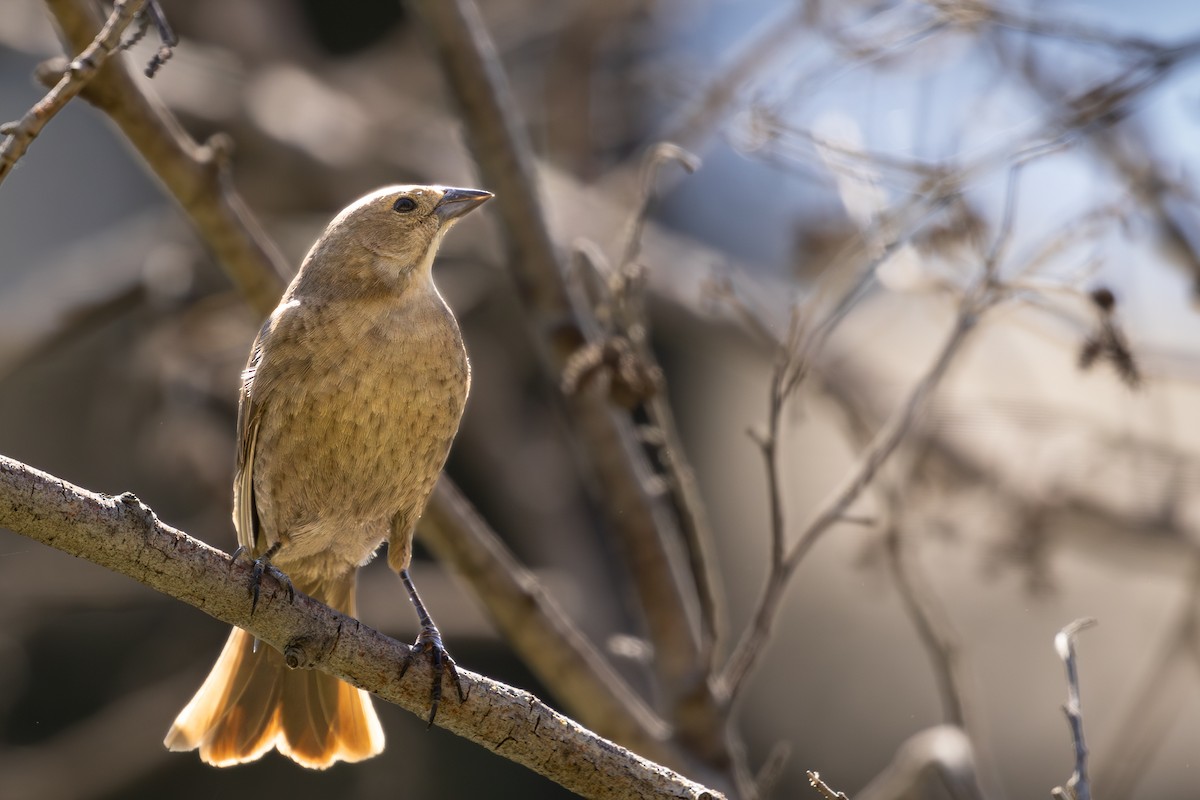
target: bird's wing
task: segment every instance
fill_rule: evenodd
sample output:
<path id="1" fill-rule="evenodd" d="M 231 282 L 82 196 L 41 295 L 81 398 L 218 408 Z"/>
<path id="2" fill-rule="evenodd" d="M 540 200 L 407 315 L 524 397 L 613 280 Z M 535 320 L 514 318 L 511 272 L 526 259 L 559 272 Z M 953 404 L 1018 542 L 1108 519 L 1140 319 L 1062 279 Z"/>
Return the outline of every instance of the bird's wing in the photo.
<path id="1" fill-rule="evenodd" d="M 263 345 L 270 323 L 269 319 L 256 339 L 247 368 L 243 372 L 238 407 L 236 468 L 234 482 L 233 518 L 239 545 L 257 556 L 264 548 L 254 494 L 254 454 L 263 408 L 262 398 L 256 398 L 254 389 L 257 370 L 262 358 Z"/>

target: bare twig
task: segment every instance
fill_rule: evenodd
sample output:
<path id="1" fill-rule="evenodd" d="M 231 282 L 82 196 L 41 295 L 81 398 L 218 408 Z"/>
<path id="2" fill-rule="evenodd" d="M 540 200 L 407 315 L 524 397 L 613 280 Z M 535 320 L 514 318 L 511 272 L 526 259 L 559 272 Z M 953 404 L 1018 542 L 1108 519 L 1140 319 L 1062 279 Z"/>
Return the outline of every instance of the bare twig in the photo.
<path id="1" fill-rule="evenodd" d="M 811 786 L 816 790 L 827 800 L 849 800 L 848 796 L 844 793 L 833 789 L 826 784 L 821 778 L 818 772 L 809 770 L 806 773 Z"/>
<path id="2" fill-rule="evenodd" d="M 689 174 L 694 173 L 701 165 L 700 158 L 667 140 L 654 145 L 645 155 L 641 171 L 641 187 L 638 199 L 628 224 L 617 275 L 619 280 L 627 281 L 632 278 L 630 271 L 636 268 L 636 262 L 640 252 L 645 226 L 657 196 L 656 184 L 663 166 L 673 163 L 677 164 Z M 641 298 L 632 297 L 628 300 L 638 300 Z"/>
<path id="3" fill-rule="evenodd" d="M 968 732 L 968 698 L 959 638 L 927 575 L 921 569 L 910 527 L 905 500 L 912 462 L 911 457 L 902 465 L 892 464 L 892 474 L 878 480 L 878 489 L 886 505 L 888 521 L 883 537 L 888 567 L 895 581 L 899 596 L 928 656 L 935 675 L 946 723 Z M 851 398 L 842 395 L 833 402 L 848 432 L 848 437 L 864 447 L 869 445 L 871 427 L 866 410 Z M 831 385 L 822 383 L 821 390 L 833 393 Z"/>
<path id="4" fill-rule="evenodd" d="M 641 410 L 647 423 L 640 428 L 645 447 L 656 454 L 656 478 L 664 487 L 663 494 L 669 497 L 688 558 L 690 586 L 698 606 L 700 635 L 697 668 L 688 676 L 690 684 L 667 692 L 679 740 L 710 763 L 724 763 L 732 734 L 727 728 L 724 704 L 718 703 L 706 678 L 714 670 L 718 642 L 722 633 L 723 591 L 712 557 L 712 536 L 707 515 L 666 394 L 662 370 L 649 343 L 649 321 L 644 298 L 646 272 L 638 260 L 645 226 L 656 195 L 657 177 L 663 165 L 677 161 L 688 173 L 699 167 L 699 160 L 674 144 L 660 143 L 647 153 L 643 164 L 641 191 L 628 222 L 619 264 L 611 270 L 598 248 L 585 241 L 578 246 L 579 264 L 592 268 L 600 297 L 592 301 L 583 289 L 583 274 L 569 284 L 570 297 L 580 313 L 581 328 L 587 342 L 573 357 L 562 377 L 569 394 L 579 392 L 581 377 L 606 364 L 610 396 L 624 396 L 630 409 Z M 631 563 L 642 563 L 637 553 L 647 551 L 653 555 L 662 545 L 657 541 L 630 543 Z M 682 581 L 682 576 L 662 576 L 646 570 L 636 570 L 647 583 L 667 579 Z M 746 776 L 750 771 L 737 766 L 735 775 Z"/>
<path id="5" fill-rule="evenodd" d="M 888 567 L 895 581 L 898 594 L 929 658 L 936 680 L 946 723 L 969 732 L 966 683 L 958 635 L 929 578 L 920 567 L 905 503 L 913 456 L 900 465 L 893 463 L 891 473 L 876 481 L 886 507 L 887 524 L 883 537 Z M 862 405 L 844 394 L 830 398 L 847 431 L 847 437 L 862 447 L 870 446 L 872 424 L 868 421 L 868 412 Z M 829 383 L 821 383 L 821 390 L 832 394 L 837 393 Z M 852 518 L 843 517 L 842 522 L 849 522 Z"/>
<path id="6" fill-rule="evenodd" d="M 747 628 L 720 677 L 721 691 L 731 698 L 736 697 L 762 655 L 780 606 L 786 586 L 793 572 L 818 538 L 842 518 L 849 507 L 870 483 L 879 468 L 894 451 L 911 429 L 977 323 L 979 314 L 996 299 L 985 289 L 981 296 L 964 298 L 954 325 L 929 370 L 917 383 L 901 407 L 896 410 L 840 486 L 821 507 L 783 557 L 773 562 L 752 622 Z M 782 541 L 782 534 L 773 534 L 772 541 Z"/>
<path id="7" fill-rule="evenodd" d="M 946 722 L 966 729 L 967 717 L 960 664 L 958 638 L 926 577 L 922 574 L 910 549 L 903 523 L 893 523 L 887 531 L 885 540 L 889 566 L 896 581 L 900 597 L 929 657 L 937 683 Z M 895 510 L 899 497 L 890 490 L 890 504 Z"/>
<path id="8" fill-rule="evenodd" d="M 1102 28 L 1091 26 L 1077 19 L 1057 18 L 1023 13 L 1013 7 L 1004 7 L 999 4 L 973 3 L 978 12 L 976 22 L 986 22 L 996 26 L 1049 38 L 1053 38 L 1110 49 L 1119 55 L 1149 55 L 1162 48 L 1160 44 L 1141 37 L 1116 34 Z M 957 3 L 946 0 L 937 0 L 929 3 L 945 11 L 951 10 Z"/>
<path id="9" fill-rule="evenodd" d="M 154 24 L 160 42 L 159 46 L 143 71 L 147 78 L 154 78 L 158 71 L 173 55 L 173 49 L 180 41 L 167 20 L 158 0 L 149 0 L 146 9 L 146 14 Z"/>
<path id="10" fill-rule="evenodd" d="M 1064 709 L 1071 731 L 1075 760 L 1073 772 L 1065 787 L 1057 787 L 1051 792 L 1054 797 L 1069 800 L 1090 800 L 1091 796 L 1087 770 L 1087 760 L 1088 752 L 1084 737 L 1074 639 L 1079 632 L 1096 624 L 1095 619 L 1083 618 L 1070 623 L 1057 634 L 1054 641 L 1056 651 L 1064 663 L 1067 675 L 1068 699 Z"/>
<path id="11" fill-rule="evenodd" d="M 647 393 L 643 404 L 650 427 L 656 434 L 661 466 L 666 477 L 687 549 L 700 612 L 702 657 L 710 668 L 721 633 L 724 598 L 719 575 L 712 564 L 712 533 L 692 468 L 683 447 L 666 393 L 657 388 Z M 643 270 L 639 262 L 645 226 L 657 195 L 656 186 L 660 172 L 666 164 L 677 163 L 690 174 L 700 167 L 699 159 L 676 145 L 664 141 L 650 149 L 643 164 L 641 193 L 628 223 L 620 262 L 609 278 L 607 301 L 610 329 L 606 335 L 619 337 L 629 342 L 643 374 L 663 375 L 649 342 L 649 321 L 645 306 Z"/>
<path id="12" fill-rule="evenodd" d="M 290 603 L 283 585 L 267 586 L 253 616 L 246 592 L 249 567 L 159 521 L 152 511 L 131 494 L 112 497 L 95 494 L 0 455 L 0 525 L 123 574 L 192 605 L 225 622 L 239 626 L 284 653 L 292 668 L 318 668 L 424 717 L 431 666 L 418 659 L 408 680 L 400 680 L 397 667 L 410 648 L 299 593 Z M 601 738 L 548 707 L 532 695 L 460 669 L 471 688 L 468 701 L 444 700 L 436 723 L 529 768 L 588 798 L 660 797 L 715 798 L 719 795 Z"/>
<path id="13" fill-rule="evenodd" d="M 803 530 L 791 548 L 787 549 L 780 487 L 769 487 L 771 512 L 771 559 L 767 579 L 751 622 L 720 677 L 719 688 L 726 698 L 735 699 L 762 652 L 791 574 L 818 538 L 842 519 L 909 430 L 976 323 L 978 316 L 1009 293 L 998 280 L 998 268 L 1011 241 L 1017 184 L 1024 165 L 1062 149 L 1071 139 L 1060 133 L 1056 135 L 1039 134 L 1015 150 L 989 154 L 960 168 L 914 163 L 900 167 L 924 178 L 913 198 L 894 210 L 868 209 L 874 220 L 863 220 L 869 249 L 866 266 L 859 268 L 850 288 L 839 295 L 824 315 L 815 312 L 829 283 L 822 285 L 808 303 L 800 322 L 794 309 L 790 332 L 781 346 L 771 389 L 767 433 L 757 441 L 763 454 L 769 484 L 778 484 L 779 421 L 781 409 L 807 374 L 814 357 L 873 280 L 876 268 L 908 241 L 929 216 L 955 199 L 968 178 L 1001 164 L 1008 164 L 1008 178 L 1004 209 L 992 247 L 983 255 L 982 273 L 961 299 L 956 323 L 929 372 L 920 381 L 863 454 L 855 468 Z M 859 149 L 832 142 L 819 142 L 819 153 L 832 149 L 852 156 Z M 865 173 L 854 180 L 873 180 L 875 170 L 870 160 L 864 160 Z"/>
<path id="14" fill-rule="evenodd" d="M 76 58 L 68 63 L 51 90 L 16 122 L 0 126 L 0 136 L 5 137 L 0 144 L 0 183 L 7 176 L 46 124 L 74 98 L 94 79 L 113 53 L 118 51 L 122 34 L 146 4 L 146 0 L 116 0 L 111 13 L 100 30 Z"/>

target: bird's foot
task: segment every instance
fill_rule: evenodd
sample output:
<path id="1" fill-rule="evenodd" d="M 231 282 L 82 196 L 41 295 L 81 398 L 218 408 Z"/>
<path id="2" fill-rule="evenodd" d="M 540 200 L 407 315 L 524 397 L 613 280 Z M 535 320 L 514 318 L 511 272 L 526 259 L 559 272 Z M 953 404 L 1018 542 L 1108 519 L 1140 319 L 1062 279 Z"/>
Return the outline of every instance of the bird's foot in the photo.
<path id="1" fill-rule="evenodd" d="M 429 624 L 423 627 L 421 632 L 405 659 L 400 671 L 400 679 L 404 676 L 415 659 L 420 655 L 428 655 L 433 669 L 433 680 L 430 697 L 431 705 L 426 727 L 431 727 L 436 716 L 442 696 L 442 677 L 447 673 L 455 685 L 460 701 L 465 702 L 467 697 L 462 680 L 457 670 L 456 664 L 444 646 L 440 633 L 435 625 Z"/>
<path id="2" fill-rule="evenodd" d="M 264 574 L 269 574 L 287 590 L 289 602 L 294 602 L 295 596 L 295 589 L 289 577 L 270 562 L 270 558 L 278 551 L 280 545 L 276 544 L 271 547 L 259 557 L 253 560 L 250 574 L 249 593 L 252 599 L 251 615 L 253 615 L 259 602 L 261 583 Z M 251 558 L 249 551 L 243 546 L 239 546 L 231 558 L 231 565 L 240 559 L 247 559 Z"/>

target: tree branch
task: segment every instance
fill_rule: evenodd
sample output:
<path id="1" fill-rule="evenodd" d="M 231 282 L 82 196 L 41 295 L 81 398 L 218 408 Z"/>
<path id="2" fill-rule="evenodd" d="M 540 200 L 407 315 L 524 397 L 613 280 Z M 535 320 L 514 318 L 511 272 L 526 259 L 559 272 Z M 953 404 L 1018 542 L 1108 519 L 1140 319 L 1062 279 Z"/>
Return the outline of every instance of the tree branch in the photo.
<path id="1" fill-rule="evenodd" d="M 121 36 L 145 4 L 147 0 L 117 0 L 110 15 L 101 29 L 76 58 L 61 71 L 52 89 L 17 122 L 0 126 L 0 135 L 6 136 L 0 144 L 0 183 L 5 178 L 41 131 L 70 101 L 80 93 L 97 74 L 120 45 Z"/>
<path id="2" fill-rule="evenodd" d="M 713 554 L 713 536 L 704 502 L 677 428 L 664 386 L 658 386 L 642 403 L 647 419 L 661 441 L 660 457 L 689 557 L 689 564 L 700 610 L 701 656 L 710 670 L 723 632 L 724 594 L 719 573 L 715 568 Z M 657 193 L 655 187 L 665 164 L 675 162 L 690 175 L 700 167 L 700 159 L 673 144 L 664 141 L 650 150 L 643 165 L 641 192 L 630 220 L 621 259 L 614 278 L 621 290 L 615 291 L 613 320 L 621 334 L 632 343 L 642 370 L 659 376 L 663 375 L 649 342 L 649 322 L 645 307 L 645 281 L 639 259 L 646 224 Z"/>
<path id="3" fill-rule="evenodd" d="M 1055 798 L 1074 800 L 1090 800 L 1091 796 L 1087 768 L 1088 751 L 1084 737 L 1077 666 L 1075 650 L 1075 637 L 1080 631 L 1096 624 L 1095 619 L 1083 618 L 1066 625 L 1056 636 L 1054 642 L 1056 651 L 1065 666 L 1067 676 L 1068 700 L 1063 709 L 1069 723 L 1074 751 L 1074 770 L 1065 787 L 1057 787 L 1051 792 Z"/>
<path id="4" fill-rule="evenodd" d="M 285 654 L 290 666 L 320 669 L 423 717 L 427 711 L 430 666 L 418 658 L 406 680 L 399 680 L 399 665 L 410 650 L 409 646 L 392 639 L 299 593 L 291 603 L 286 588 L 270 581 L 253 616 L 247 594 L 249 566 L 159 521 L 151 510 L 130 493 L 114 497 L 95 494 L 0 455 L 0 524 L 21 534 L 120 573 L 189 604 L 218 619 L 243 628 Z M 673 797 L 715 800 L 719 795 L 602 738 L 548 707 L 533 695 L 460 669 L 470 688 L 467 702 L 458 702 L 453 692 L 443 700 L 437 724 L 528 767 L 586 798 L 644 798 Z"/>
<path id="5" fill-rule="evenodd" d="M 964 297 L 954 325 L 929 369 L 860 457 L 856 465 L 803 530 L 781 561 L 774 562 L 751 624 L 746 630 L 722 674 L 720 680 L 723 694 L 731 698 L 736 697 L 763 654 L 787 584 L 799 563 L 818 538 L 840 520 L 851 505 L 871 482 L 879 468 L 895 450 L 910 430 L 976 325 L 981 311 L 995 299 L 985 288 L 985 297 Z"/>
<path id="6" fill-rule="evenodd" d="M 663 763 L 680 765 L 680 754 L 668 745 L 669 731 L 558 606 L 537 579 L 522 566 L 451 481 L 443 477 L 421 522 L 420 537 L 436 556 L 469 583 L 478 597 L 487 599 L 486 611 L 516 652 L 546 687 L 581 721 L 647 757 Z"/>

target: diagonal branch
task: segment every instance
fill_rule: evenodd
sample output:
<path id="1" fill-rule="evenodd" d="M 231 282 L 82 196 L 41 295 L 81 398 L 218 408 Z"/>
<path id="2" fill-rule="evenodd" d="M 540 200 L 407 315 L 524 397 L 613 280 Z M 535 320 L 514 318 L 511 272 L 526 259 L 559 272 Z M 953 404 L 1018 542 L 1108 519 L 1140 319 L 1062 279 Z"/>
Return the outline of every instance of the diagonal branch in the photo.
<path id="1" fill-rule="evenodd" d="M 963 300 L 954 325 L 929 369 L 913 388 L 903 405 L 894 412 L 848 475 L 807 525 L 783 557 L 773 559 L 768 578 L 751 624 L 744 633 L 720 678 L 721 691 L 726 697 L 735 698 L 763 655 L 788 582 L 799 563 L 819 538 L 840 520 L 871 482 L 880 467 L 896 449 L 910 431 L 977 323 L 979 315 L 994 299 L 985 285 L 983 297 L 966 296 Z M 780 532 L 773 532 L 773 540 L 782 541 Z M 777 473 L 772 473 L 772 478 L 778 480 Z M 777 430 L 767 436 L 779 434 Z"/>
<path id="2" fill-rule="evenodd" d="M 928 578 L 921 570 L 902 516 L 901 497 L 896 487 L 888 487 L 888 504 L 893 508 L 893 520 L 884 535 L 888 564 L 904 607 L 930 660 L 939 693 L 946 722 L 969 732 L 964 673 L 958 637 Z"/>
<path id="3" fill-rule="evenodd" d="M 892 473 L 876 483 L 887 513 L 887 522 L 882 535 L 888 569 L 894 579 L 898 596 L 929 658 L 941 699 L 945 723 L 971 732 L 966 676 L 959 637 L 943 604 L 937 595 L 930 579 L 920 566 L 913 527 L 905 502 L 914 479 L 911 462 L 902 466 L 893 464 Z M 866 410 L 854 399 L 840 394 L 824 380 L 819 390 L 829 395 L 840 416 L 848 438 L 865 448 L 871 441 L 871 428 Z"/>
<path id="4" fill-rule="evenodd" d="M 263 600 L 252 616 L 247 595 L 248 566 L 159 521 L 151 510 L 130 493 L 114 497 L 92 493 L 0 455 L 0 524 L 14 531 L 127 576 L 196 607 L 222 621 L 239 626 L 284 653 L 291 667 L 320 669 L 424 717 L 432 668 L 420 658 L 413 665 L 414 674 L 401 681 L 398 667 L 410 648 L 299 593 L 288 603 L 287 590 L 277 584 L 264 587 Z M 458 703 L 452 692 L 444 701 L 436 723 L 529 768 L 587 798 L 645 798 L 672 797 L 716 800 L 721 796 L 601 738 L 524 692 L 463 670 L 471 689 L 467 701 Z"/>
<path id="5" fill-rule="evenodd" d="M 521 565 L 453 483 L 443 476 L 421 523 L 421 538 L 434 554 L 470 584 L 477 596 L 488 599 L 486 611 L 516 652 L 546 687 L 580 720 L 643 755 L 664 763 L 679 763 L 681 757 L 667 743 L 669 731 L 558 606 L 537 579 Z"/>
<path id="6" fill-rule="evenodd" d="M 16 122 L 0 126 L 0 134 L 6 138 L 0 143 L 0 183 L 8 175 L 32 142 L 52 119 L 95 78 L 112 54 L 117 51 L 123 33 L 142 9 L 147 0 L 117 0 L 110 15 L 99 32 L 73 61 L 68 63 L 49 92 Z"/>

